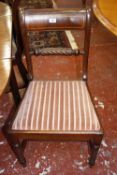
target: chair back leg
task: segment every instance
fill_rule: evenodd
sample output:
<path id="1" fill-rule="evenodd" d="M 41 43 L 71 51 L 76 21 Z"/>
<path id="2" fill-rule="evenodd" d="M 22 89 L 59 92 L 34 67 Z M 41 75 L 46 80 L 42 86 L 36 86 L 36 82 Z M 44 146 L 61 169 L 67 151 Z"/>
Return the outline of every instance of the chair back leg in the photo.
<path id="1" fill-rule="evenodd" d="M 82 0 L 83 5 L 87 4 L 86 3 L 86 0 Z"/>
<path id="2" fill-rule="evenodd" d="M 20 96 L 18 89 L 18 87 L 15 75 L 13 67 L 12 66 L 11 74 L 10 83 L 11 91 L 13 96 L 14 102 L 15 100 L 15 105 L 18 106 L 21 99 Z"/>

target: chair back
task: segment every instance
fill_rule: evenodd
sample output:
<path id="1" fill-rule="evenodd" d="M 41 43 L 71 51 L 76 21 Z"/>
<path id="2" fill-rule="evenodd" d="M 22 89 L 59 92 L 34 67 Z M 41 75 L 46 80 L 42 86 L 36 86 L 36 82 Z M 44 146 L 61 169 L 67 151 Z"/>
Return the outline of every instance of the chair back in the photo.
<path id="1" fill-rule="evenodd" d="M 87 78 L 88 59 L 89 51 L 90 38 L 91 20 L 91 10 L 89 9 L 80 9 L 74 8 L 76 9 L 20 9 L 19 13 L 20 25 L 22 36 L 23 43 L 25 51 L 27 66 L 29 74 L 30 79 L 32 79 L 33 75 L 32 63 L 31 61 L 30 46 L 29 35 L 30 37 L 30 32 L 35 31 L 49 31 L 56 30 L 54 31 L 60 30 L 58 31 L 73 30 L 83 30 L 85 34 L 84 40 L 84 44 L 83 51 L 72 51 L 70 52 L 66 50 L 67 53 L 77 55 L 82 54 L 83 56 L 83 79 L 86 80 Z"/>

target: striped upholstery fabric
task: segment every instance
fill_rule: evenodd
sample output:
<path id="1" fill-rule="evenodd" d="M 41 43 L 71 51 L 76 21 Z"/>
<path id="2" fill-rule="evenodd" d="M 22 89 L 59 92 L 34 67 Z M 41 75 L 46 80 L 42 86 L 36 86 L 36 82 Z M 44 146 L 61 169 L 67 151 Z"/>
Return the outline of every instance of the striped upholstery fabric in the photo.
<path id="1" fill-rule="evenodd" d="M 25 130 L 25 131 L 29 130 L 39 132 L 71 132 L 69 131 L 76 132 L 86 132 L 84 133 L 95 132 L 100 131 L 100 125 L 89 95 L 85 82 L 81 81 L 32 81 L 29 85 L 29 86 L 26 93 L 12 126 L 13 131 L 14 130 Z"/>

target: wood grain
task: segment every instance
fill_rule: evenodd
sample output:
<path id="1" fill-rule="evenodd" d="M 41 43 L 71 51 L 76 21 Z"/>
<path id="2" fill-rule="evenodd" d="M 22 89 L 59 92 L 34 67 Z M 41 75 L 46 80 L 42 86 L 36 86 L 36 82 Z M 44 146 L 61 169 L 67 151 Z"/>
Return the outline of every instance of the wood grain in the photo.
<path id="1" fill-rule="evenodd" d="M 94 0 L 93 3 L 93 9 L 94 13 L 100 22 L 108 29 L 114 34 L 117 36 L 117 0 L 108 0 L 108 2 L 105 0 Z"/>
<path id="2" fill-rule="evenodd" d="M 0 96 L 2 95 L 8 83 L 10 77 L 11 65 L 11 38 L 12 34 L 11 36 L 12 30 L 12 20 L 11 11 L 9 6 L 1 2 L 0 3 Z"/>
<path id="3" fill-rule="evenodd" d="M 9 16 L 0 16 L 0 59 L 6 58 L 10 58 L 11 54 L 11 27 L 12 19 L 11 15 L 7 15 Z"/>
<path id="4" fill-rule="evenodd" d="M 0 2 L 0 18 L 2 16 L 6 16 L 11 15 L 11 11 L 9 7 L 9 6 L 2 2 Z"/>
<path id="5" fill-rule="evenodd" d="M 2 60 L 1 58 L 0 63 L 0 96 L 1 96 L 5 89 L 8 83 L 10 75 L 11 67 L 11 59 L 4 59 Z"/>

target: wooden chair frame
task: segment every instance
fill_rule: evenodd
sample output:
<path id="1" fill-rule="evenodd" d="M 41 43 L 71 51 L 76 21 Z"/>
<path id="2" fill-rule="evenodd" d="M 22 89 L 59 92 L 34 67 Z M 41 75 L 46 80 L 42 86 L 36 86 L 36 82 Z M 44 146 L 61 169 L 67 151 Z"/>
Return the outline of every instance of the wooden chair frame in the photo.
<path id="1" fill-rule="evenodd" d="M 79 133 L 73 133 L 67 134 L 63 133 L 40 133 L 28 131 L 16 131 L 12 130 L 12 125 L 16 115 L 10 117 L 3 128 L 3 131 L 11 147 L 18 159 L 20 163 L 24 166 L 26 166 L 26 160 L 24 156 L 24 149 L 28 140 L 52 141 L 83 141 L 88 142 L 90 152 L 89 165 L 92 166 L 95 164 L 96 157 L 103 137 L 103 130 L 101 126 L 101 132 L 97 134 L 91 133 L 87 134 Z M 82 23 L 79 19 L 77 22 L 78 23 L 73 26 L 72 27 L 71 23 L 67 23 L 67 29 L 81 29 L 85 31 L 84 47 L 84 51 L 78 53 L 83 55 L 83 74 L 82 79 L 87 82 L 88 66 L 88 62 L 89 48 L 90 40 L 91 20 L 91 11 L 90 9 L 84 10 L 79 11 L 78 9 L 72 9 L 73 14 L 77 15 L 77 17 L 83 16 L 84 21 Z M 22 31 L 22 36 L 24 44 L 26 58 L 28 71 L 29 73 L 30 81 L 33 77 L 32 68 L 31 64 L 32 65 L 29 52 L 28 31 L 40 29 L 38 30 L 47 30 L 46 26 L 42 24 L 41 26 L 37 21 L 33 21 L 33 23 L 29 23 L 29 25 L 26 24 L 25 18 L 20 19 L 20 23 Z M 31 10 L 22 10 L 21 13 L 24 17 L 27 15 L 31 15 L 35 11 Z M 51 26 L 51 30 L 53 27 L 54 29 L 55 30 L 61 29 L 62 30 L 66 28 L 65 24 L 60 24 L 60 28 L 56 25 Z M 64 10 L 58 9 L 60 10 L 54 10 L 54 13 L 60 14 L 64 14 Z M 53 10 L 50 10 L 49 13 L 53 13 Z M 41 11 L 43 12 L 42 14 L 46 11 Z M 67 13 L 70 10 L 68 9 Z M 38 13 L 38 9 L 36 12 Z"/>

